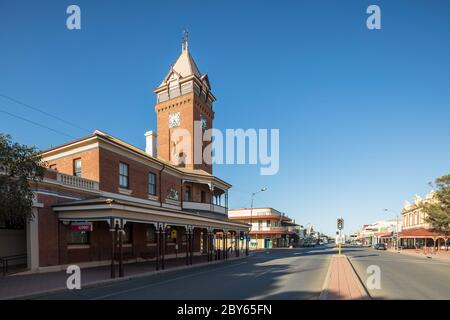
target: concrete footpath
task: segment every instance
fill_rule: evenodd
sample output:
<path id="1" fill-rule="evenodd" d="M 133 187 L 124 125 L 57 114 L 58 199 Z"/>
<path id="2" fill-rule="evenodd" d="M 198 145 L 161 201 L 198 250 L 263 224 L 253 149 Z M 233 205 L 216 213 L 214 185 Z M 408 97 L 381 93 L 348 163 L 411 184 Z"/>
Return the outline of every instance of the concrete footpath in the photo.
<path id="1" fill-rule="evenodd" d="M 413 256 L 436 260 L 449 262 L 450 264 L 450 251 L 443 250 L 437 251 L 426 252 L 422 250 L 408 249 L 403 249 L 397 253 L 401 254 Z M 390 250 L 392 252 L 396 252 L 391 250 Z"/>
<path id="2" fill-rule="evenodd" d="M 241 259 L 246 259 L 245 255 L 238 257 L 231 257 L 226 260 L 218 260 L 207 262 L 205 256 L 193 256 L 193 265 L 186 265 L 184 258 L 166 260 L 166 269 L 156 271 L 154 263 L 148 262 L 125 264 L 125 276 L 121 278 L 110 279 L 110 266 L 88 268 L 82 269 L 81 278 L 82 288 L 86 288 L 116 282 L 163 273 L 198 267 L 206 265 L 210 265 Z M 67 290 L 66 281 L 69 275 L 63 270 L 58 272 L 54 272 L 38 273 L 22 275 L 12 275 L 5 277 L 0 277 L 0 300 L 19 299 L 24 299 L 48 293 L 52 293 Z"/>
<path id="3" fill-rule="evenodd" d="M 319 299 L 322 300 L 369 300 L 370 298 L 363 285 L 353 269 L 348 258 L 344 255 L 333 255 L 331 259 L 326 278 L 324 283 L 322 292 Z"/>

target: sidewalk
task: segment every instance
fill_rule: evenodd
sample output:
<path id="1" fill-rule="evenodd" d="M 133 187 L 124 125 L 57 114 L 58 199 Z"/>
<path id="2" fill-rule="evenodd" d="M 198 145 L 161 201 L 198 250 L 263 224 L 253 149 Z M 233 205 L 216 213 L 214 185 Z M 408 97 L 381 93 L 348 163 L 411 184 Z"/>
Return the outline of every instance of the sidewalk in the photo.
<path id="1" fill-rule="evenodd" d="M 348 259 L 345 255 L 334 255 L 331 259 L 323 290 L 320 296 L 320 300 L 366 300 L 370 299 L 363 286 L 354 271 Z"/>
<path id="2" fill-rule="evenodd" d="M 440 250 L 442 251 L 437 251 L 434 253 L 426 253 L 426 254 L 421 250 L 416 252 L 416 250 L 414 249 L 403 249 L 398 253 L 402 254 L 426 258 L 430 258 L 442 261 L 445 261 L 450 263 L 450 251 Z M 396 251 L 391 251 L 394 252 Z"/>
<path id="3" fill-rule="evenodd" d="M 125 264 L 124 268 L 125 272 L 125 276 L 121 278 L 116 277 L 115 279 L 110 279 L 110 267 L 106 266 L 90 268 L 81 268 L 81 288 L 103 284 L 115 281 L 121 281 L 133 278 L 152 275 L 160 273 L 206 265 L 211 265 L 222 262 L 245 258 L 245 255 L 238 257 L 231 257 L 226 260 L 219 260 L 208 262 L 205 254 L 201 256 L 193 256 L 193 265 L 186 265 L 186 258 L 170 259 L 165 261 L 165 270 L 156 271 L 154 261 Z M 67 289 L 66 282 L 69 275 L 64 271 L 58 271 L 56 272 L 51 272 L 20 275 L 12 275 L 5 277 L 0 277 L 0 299 L 11 299 L 36 295 Z M 118 271 L 115 272 L 117 277 Z"/>

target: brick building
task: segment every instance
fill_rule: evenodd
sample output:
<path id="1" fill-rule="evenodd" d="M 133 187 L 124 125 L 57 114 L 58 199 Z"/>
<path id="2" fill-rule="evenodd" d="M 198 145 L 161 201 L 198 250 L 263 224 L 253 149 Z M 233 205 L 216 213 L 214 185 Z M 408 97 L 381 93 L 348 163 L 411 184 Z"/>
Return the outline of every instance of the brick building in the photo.
<path id="1" fill-rule="evenodd" d="M 206 261 L 241 254 L 246 245 L 244 234 L 250 229 L 247 224 L 228 219 L 228 191 L 230 184 L 212 174 L 212 165 L 203 162 L 196 164 L 185 160 L 197 153 L 195 141 L 188 145 L 177 146 L 177 141 L 171 138 L 180 127 L 195 137 L 197 129 L 201 132 L 212 127 L 214 118 L 213 105 L 215 101 L 207 75 L 201 75 L 184 41 L 181 55 L 155 91 L 156 96 L 157 132 L 150 131 L 145 133 L 146 149 L 142 150 L 106 133 L 97 130 L 91 135 L 42 152 L 43 159 L 49 166 L 43 181 L 32 185 L 36 198 L 33 219 L 23 232 L 22 247 L 27 253 L 27 266 L 31 271 L 59 270 L 70 264 L 77 264 L 83 267 L 104 265 L 119 266 L 119 275 L 123 275 L 123 265 L 128 262 L 155 261 L 157 269 L 164 268 L 164 260 L 185 254 L 187 264 L 191 264 L 193 255 L 203 255 Z M 201 153 L 205 152 L 205 145 L 200 142 Z M 202 124 L 200 128 L 195 128 L 195 120 Z"/>
<path id="2" fill-rule="evenodd" d="M 445 233 L 435 229 L 426 221 L 427 217 L 427 213 L 423 209 L 424 204 L 428 203 L 432 203 L 436 201 L 434 192 L 429 192 L 425 198 L 416 195 L 413 203 L 406 201 L 401 212 L 402 215 L 403 229 L 399 234 L 400 246 L 406 249 L 423 249 L 425 250 L 430 249 L 435 250 L 448 249 L 449 241 L 449 235 Z"/>

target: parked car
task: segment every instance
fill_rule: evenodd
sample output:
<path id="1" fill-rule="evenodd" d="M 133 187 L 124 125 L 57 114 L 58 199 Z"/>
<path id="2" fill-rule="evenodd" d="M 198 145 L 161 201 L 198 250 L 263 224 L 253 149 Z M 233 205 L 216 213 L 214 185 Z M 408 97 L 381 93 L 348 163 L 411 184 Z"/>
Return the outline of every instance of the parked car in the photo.
<path id="1" fill-rule="evenodd" d="M 379 243 L 374 245 L 374 249 L 379 250 L 385 250 L 387 249 L 385 244 L 383 243 Z"/>

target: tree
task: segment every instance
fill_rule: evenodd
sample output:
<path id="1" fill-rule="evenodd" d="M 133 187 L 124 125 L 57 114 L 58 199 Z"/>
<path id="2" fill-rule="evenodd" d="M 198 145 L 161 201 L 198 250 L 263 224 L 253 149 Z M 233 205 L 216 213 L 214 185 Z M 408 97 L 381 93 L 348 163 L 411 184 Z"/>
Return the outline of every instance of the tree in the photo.
<path id="1" fill-rule="evenodd" d="M 423 207 L 424 212 L 428 215 L 425 220 L 434 228 L 442 232 L 446 233 L 450 233 L 450 174 L 448 174 L 436 179 L 435 182 L 435 188 L 436 190 L 431 201 L 425 203 Z"/>
<path id="2" fill-rule="evenodd" d="M 10 135 L 0 133 L 0 225 L 4 225 L 12 227 L 20 227 L 33 218 L 32 209 L 34 196 L 29 182 L 37 182 L 42 180 L 46 169 L 36 148 L 12 142 Z"/>

